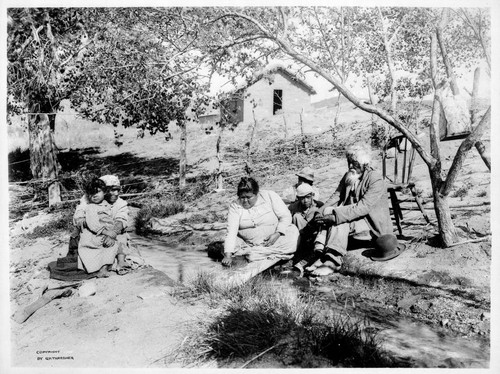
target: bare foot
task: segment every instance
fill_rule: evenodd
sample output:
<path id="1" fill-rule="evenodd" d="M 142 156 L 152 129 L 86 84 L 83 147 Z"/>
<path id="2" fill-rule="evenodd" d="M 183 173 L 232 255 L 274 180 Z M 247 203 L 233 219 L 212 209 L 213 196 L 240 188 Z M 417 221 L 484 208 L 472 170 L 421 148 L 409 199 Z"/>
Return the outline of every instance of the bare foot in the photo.
<path id="1" fill-rule="evenodd" d="M 233 259 L 231 255 L 225 255 L 221 262 L 223 266 L 230 267 L 232 265 L 233 261 Z"/>
<path id="2" fill-rule="evenodd" d="M 305 268 L 305 271 L 310 272 L 314 271 L 315 270 L 319 267 L 323 265 L 323 263 L 321 259 L 318 259 L 311 265 Z"/>
<path id="3" fill-rule="evenodd" d="M 99 271 L 96 276 L 98 278 L 106 278 L 110 276 L 109 274 L 108 265 L 104 265 Z"/>
<path id="4" fill-rule="evenodd" d="M 341 266 L 337 265 L 331 261 L 326 261 L 324 264 L 318 267 L 314 270 L 311 273 L 312 276 L 326 276 L 332 274 L 337 271 L 340 270 Z"/>
<path id="5" fill-rule="evenodd" d="M 298 270 L 300 272 L 299 277 L 302 277 L 304 273 L 304 265 L 301 260 L 301 262 L 296 263 L 293 267 L 294 268 Z"/>

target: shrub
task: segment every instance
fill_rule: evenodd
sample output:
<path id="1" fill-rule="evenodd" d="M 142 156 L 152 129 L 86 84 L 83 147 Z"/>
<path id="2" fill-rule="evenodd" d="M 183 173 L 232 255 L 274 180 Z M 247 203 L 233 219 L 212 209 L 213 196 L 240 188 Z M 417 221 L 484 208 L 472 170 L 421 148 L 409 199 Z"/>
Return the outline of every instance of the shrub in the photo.
<path id="1" fill-rule="evenodd" d="M 30 156 L 29 149 L 23 149 L 20 147 L 18 147 L 8 154 L 8 165 L 9 181 L 26 181 L 32 179 L 32 177 L 29 160 Z"/>
<path id="2" fill-rule="evenodd" d="M 183 203 L 181 201 L 173 200 L 163 201 L 159 199 L 156 199 L 147 203 L 138 211 L 135 222 L 136 232 L 142 235 L 151 232 L 150 227 L 150 221 L 152 217 L 159 218 L 164 218 L 178 213 L 184 211 L 185 208 Z"/>
<path id="3" fill-rule="evenodd" d="M 462 201 L 465 196 L 466 196 L 473 185 L 469 182 L 465 182 L 462 187 L 459 188 L 453 193 L 452 197 L 459 197 Z"/>
<path id="4" fill-rule="evenodd" d="M 66 209 L 53 220 L 43 226 L 39 226 L 34 228 L 34 230 L 30 233 L 25 234 L 26 239 L 34 239 L 42 237 L 46 237 L 61 233 L 62 232 L 69 232 L 73 227 L 73 213 L 71 209 Z"/>

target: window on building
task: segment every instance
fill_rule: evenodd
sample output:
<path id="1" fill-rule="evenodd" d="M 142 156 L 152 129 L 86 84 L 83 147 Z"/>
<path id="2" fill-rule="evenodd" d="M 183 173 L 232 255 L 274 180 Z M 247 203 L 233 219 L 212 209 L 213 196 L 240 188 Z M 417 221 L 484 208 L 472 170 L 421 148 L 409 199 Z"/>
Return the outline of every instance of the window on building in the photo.
<path id="1" fill-rule="evenodd" d="M 283 92 L 280 88 L 279 90 L 274 90 L 273 101 L 273 115 L 277 113 L 278 111 L 282 110 L 282 102 Z"/>

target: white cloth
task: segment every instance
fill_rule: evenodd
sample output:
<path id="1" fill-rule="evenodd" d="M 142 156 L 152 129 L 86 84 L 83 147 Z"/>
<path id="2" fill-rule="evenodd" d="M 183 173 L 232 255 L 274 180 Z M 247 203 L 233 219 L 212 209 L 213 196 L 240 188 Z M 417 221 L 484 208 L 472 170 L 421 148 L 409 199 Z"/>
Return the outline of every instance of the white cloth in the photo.
<path id="1" fill-rule="evenodd" d="M 87 204 L 84 211 L 87 227 L 83 229 L 80 238 L 78 248 L 78 268 L 84 270 L 90 273 L 97 271 L 104 265 L 112 265 L 117 253 L 119 244 L 116 240 L 112 247 L 104 247 L 102 243 L 103 235 L 100 235 L 104 229 L 112 230 L 113 226 L 113 220 L 111 214 L 111 206 L 105 201 L 99 204 Z"/>
<path id="2" fill-rule="evenodd" d="M 296 249 L 298 235 L 298 231 L 292 223 L 292 217 L 287 207 L 279 196 L 273 191 L 262 190 L 258 194 L 256 203 L 251 209 L 245 209 L 237 200 L 230 205 L 228 215 L 228 219 L 227 234 L 224 245 L 224 252 L 238 254 L 237 252 L 244 249 L 245 253 L 238 253 L 247 255 L 249 247 L 253 247 L 259 255 L 265 257 L 265 252 L 275 252 L 277 248 L 279 253 L 293 253 Z M 273 246 L 267 247 L 262 246 L 263 241 L 276 232 L 281 233 L 280 237 Z"/>

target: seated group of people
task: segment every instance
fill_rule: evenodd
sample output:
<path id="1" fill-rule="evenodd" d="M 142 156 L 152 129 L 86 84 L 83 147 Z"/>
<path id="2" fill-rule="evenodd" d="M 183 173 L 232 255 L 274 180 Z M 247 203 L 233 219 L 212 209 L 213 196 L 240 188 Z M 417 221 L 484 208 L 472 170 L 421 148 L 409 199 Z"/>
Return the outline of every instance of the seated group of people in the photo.
<path id="1" fill-rule="evenodd" d="M 324 203 L 318 200 L 318 190 L 313 186 L 314 175 L 311 169 L 306 169 L 298 174 L 298 182 L 294 187 L 295 199 L 286 199 L 291 202 L 288 207 L 281 197 L 273 191 L 260 190 L 258 184 L 253 178 L 247 177 L 242 178 L 237 189 L 237 199 L 229 206 L 228 223 L 228 230 L 224 245 L 223 265 L 230 266 L 235 256 L 244 255 L 250 262 L 264 258 L 291 259 L 301 275 L 305 272 L 313 276 L 328 275 L 340 269 L 343 263 L 343 256 L 347 253 L 348 237 L 354 235 L 376 241 L 380 238 L 392 245 L 397 245 L 397 240 L 393 233 L 392 221 L 390 217 L 386 186 L 382 177 L 370 166 L 371 156 L 369 149 L 360 143 L 349 148 L 346 153 L 348 168 L 332 196 Z"/>
<path id="2" fill-rule="evenodd" d="M 397 240 L 394 235 L 389 210 L 386 187 L 382 177 L 370 165 L 370 151 L 363 145 L 356 145 L 349 148 L 346 153 L 348 168 L 331 197 L 324 203 L 319 200 L 319 191 L 313 186 L 314 176 L 312 169 L 307 168 L 298 173 L 298 181 L 284 201 L 277 193 L 269 190 L 260 190 L 258 182 L 250 177 L 241 178 L 237 190 L 237 199 L 229 206 L 227 233 L 224 245 L 223 265 L 230 266 L 235 256 L 244 256 L 249 262 L 270 258 L 288 260 L 292 259 L 294 267 L 300 271 L 301 275 L 305 272 L 313 276 L 328 275 L 340 269 L 347 250 L 349 236 L 356 235 L 376 241 L 384 237 L 397 246 Z M 78 269 L 105 277 L 112 266 L 119 274 L 129 249 L 129 238 L 126 232 L 128 221 L 128 207 L 126 202 L 119 197 L 120 185 L 119 179 L 113 175 L 107 175 L 93 179 L 85 186 L 85 192 L 74 214 L 74 229 L 70 239 L 70 250 L 78 250 Z"/>

